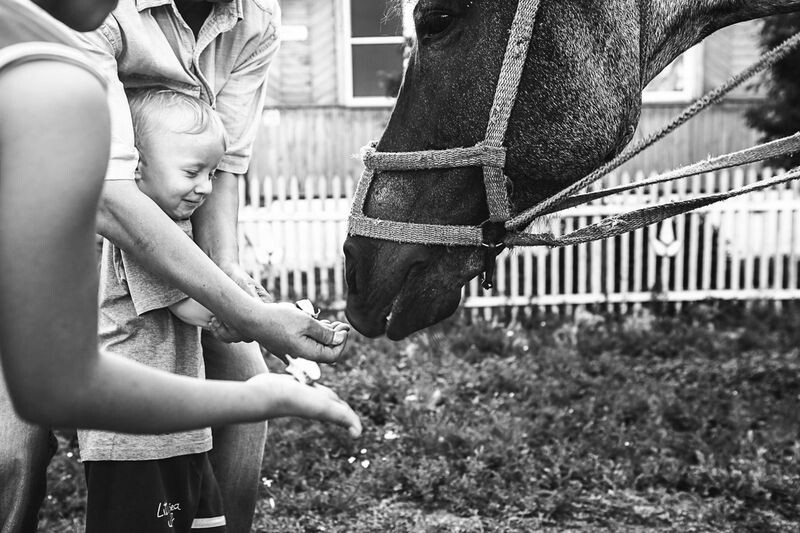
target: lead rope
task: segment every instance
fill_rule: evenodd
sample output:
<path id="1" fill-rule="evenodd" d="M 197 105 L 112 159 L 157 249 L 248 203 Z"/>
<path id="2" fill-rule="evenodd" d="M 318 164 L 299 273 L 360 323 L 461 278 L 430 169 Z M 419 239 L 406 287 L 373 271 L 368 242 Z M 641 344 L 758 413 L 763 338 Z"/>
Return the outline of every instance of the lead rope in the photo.
<path id="1" fill-rule="evenodd" d="M 759 58 L 756 62 L 743 71 L 731 77 L 722 85 L 704 95 L 686 108 L 668 124 L 658 131 L 642 140 L 584 178 L 527 210 L 506 221 L 506 229 L 513 230 L 524 228 L 537 217 L 562 210 L 561 204 L 572 204 L 568 199 L 606 175 L 663 138 L 708 107 L 716 103 L 724 96 L 750 78 L 782 59 L 800 44 L 800 32 Z M 762 159 L 794 152 L 796 149 L 785 152 L 765 155 Z"/>

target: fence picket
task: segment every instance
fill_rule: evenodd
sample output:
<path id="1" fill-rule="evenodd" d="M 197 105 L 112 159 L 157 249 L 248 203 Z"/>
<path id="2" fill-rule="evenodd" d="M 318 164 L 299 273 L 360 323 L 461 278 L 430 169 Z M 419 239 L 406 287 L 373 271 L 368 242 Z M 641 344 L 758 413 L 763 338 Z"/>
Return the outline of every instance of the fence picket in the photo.
<path id="1" fill-rule="evenodd" d="M 563 272 L 564 282 L 564 294 L 570 296 L 574 295 L 573 282 L 575 272 L 574 261 L 573 259 L 576 252 L 576 247 L 565 247 L 559 249 L 564 257 L 564 268 Z M 564 233 L 567 234 L 575 229 L 575 219 L 571 217 L 564 220 Z M 565 308 L 567 314 L 572 315 L 572 306 L 569 302 Z"/>
<path id="2" fill-rule="evenodd" d="M 550 250 L 549 279 L 549 289 L 546 295 L 554 295 L 563 294 L 560 287 L 561 285 L 561 274 L 560 262 L 563 256 L 562 248 L 554 248 Z M 557 237 L 562 234 L 560 220 L 551 222 L 553 234 Z M 555 314 L 559 312 L 558 305 L 551 305 L 551 312 Z"/>

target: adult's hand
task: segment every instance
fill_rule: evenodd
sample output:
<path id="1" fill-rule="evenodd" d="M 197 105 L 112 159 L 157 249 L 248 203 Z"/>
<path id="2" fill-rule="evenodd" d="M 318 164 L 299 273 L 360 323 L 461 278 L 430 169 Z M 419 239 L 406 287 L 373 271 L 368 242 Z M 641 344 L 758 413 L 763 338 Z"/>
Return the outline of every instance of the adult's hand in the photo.
<path id="1" fill-rule="evenodd" d="M 350 327 L 344 327 L 339 323 L 333 324 L 317 320 L 290 303 L 279 303 L 275 304 L 258 304 L 252 321 L 249 326 L 253 329 L 247 333 L 273 354 L 286 354 L 323 363 L 334 363 L 339 360 L 345 348 Z"/>

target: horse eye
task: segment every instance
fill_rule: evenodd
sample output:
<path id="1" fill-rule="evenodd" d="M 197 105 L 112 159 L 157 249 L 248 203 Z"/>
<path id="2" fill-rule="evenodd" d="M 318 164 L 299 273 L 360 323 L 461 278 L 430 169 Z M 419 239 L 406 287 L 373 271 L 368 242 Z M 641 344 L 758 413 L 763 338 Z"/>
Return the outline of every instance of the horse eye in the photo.
<path id="1" fill-rule="evenodd" d="M 445 32 L 452 25 L 454 18 L 451 14 L 441 11 L 431 11 L 423 15 L 417 25 L 417 35 L 420 40 L 424 40 L 436 37 Z"/>

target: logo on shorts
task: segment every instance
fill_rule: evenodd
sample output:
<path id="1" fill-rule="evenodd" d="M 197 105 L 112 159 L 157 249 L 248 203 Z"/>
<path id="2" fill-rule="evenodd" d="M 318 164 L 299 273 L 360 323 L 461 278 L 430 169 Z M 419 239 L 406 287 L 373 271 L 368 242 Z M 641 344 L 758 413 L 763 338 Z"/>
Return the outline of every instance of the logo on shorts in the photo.
<path id="1" fill-rule="evenodd" d="M 168 502 L 160 502 L 158 505 L 157 513 L 156 517 L 159 518 L 166 517 L 168 522 L 168 527 L 173 527 L 174 519 L 174 512 L 181 510 L 179 503 L 171 504 Z"/>

